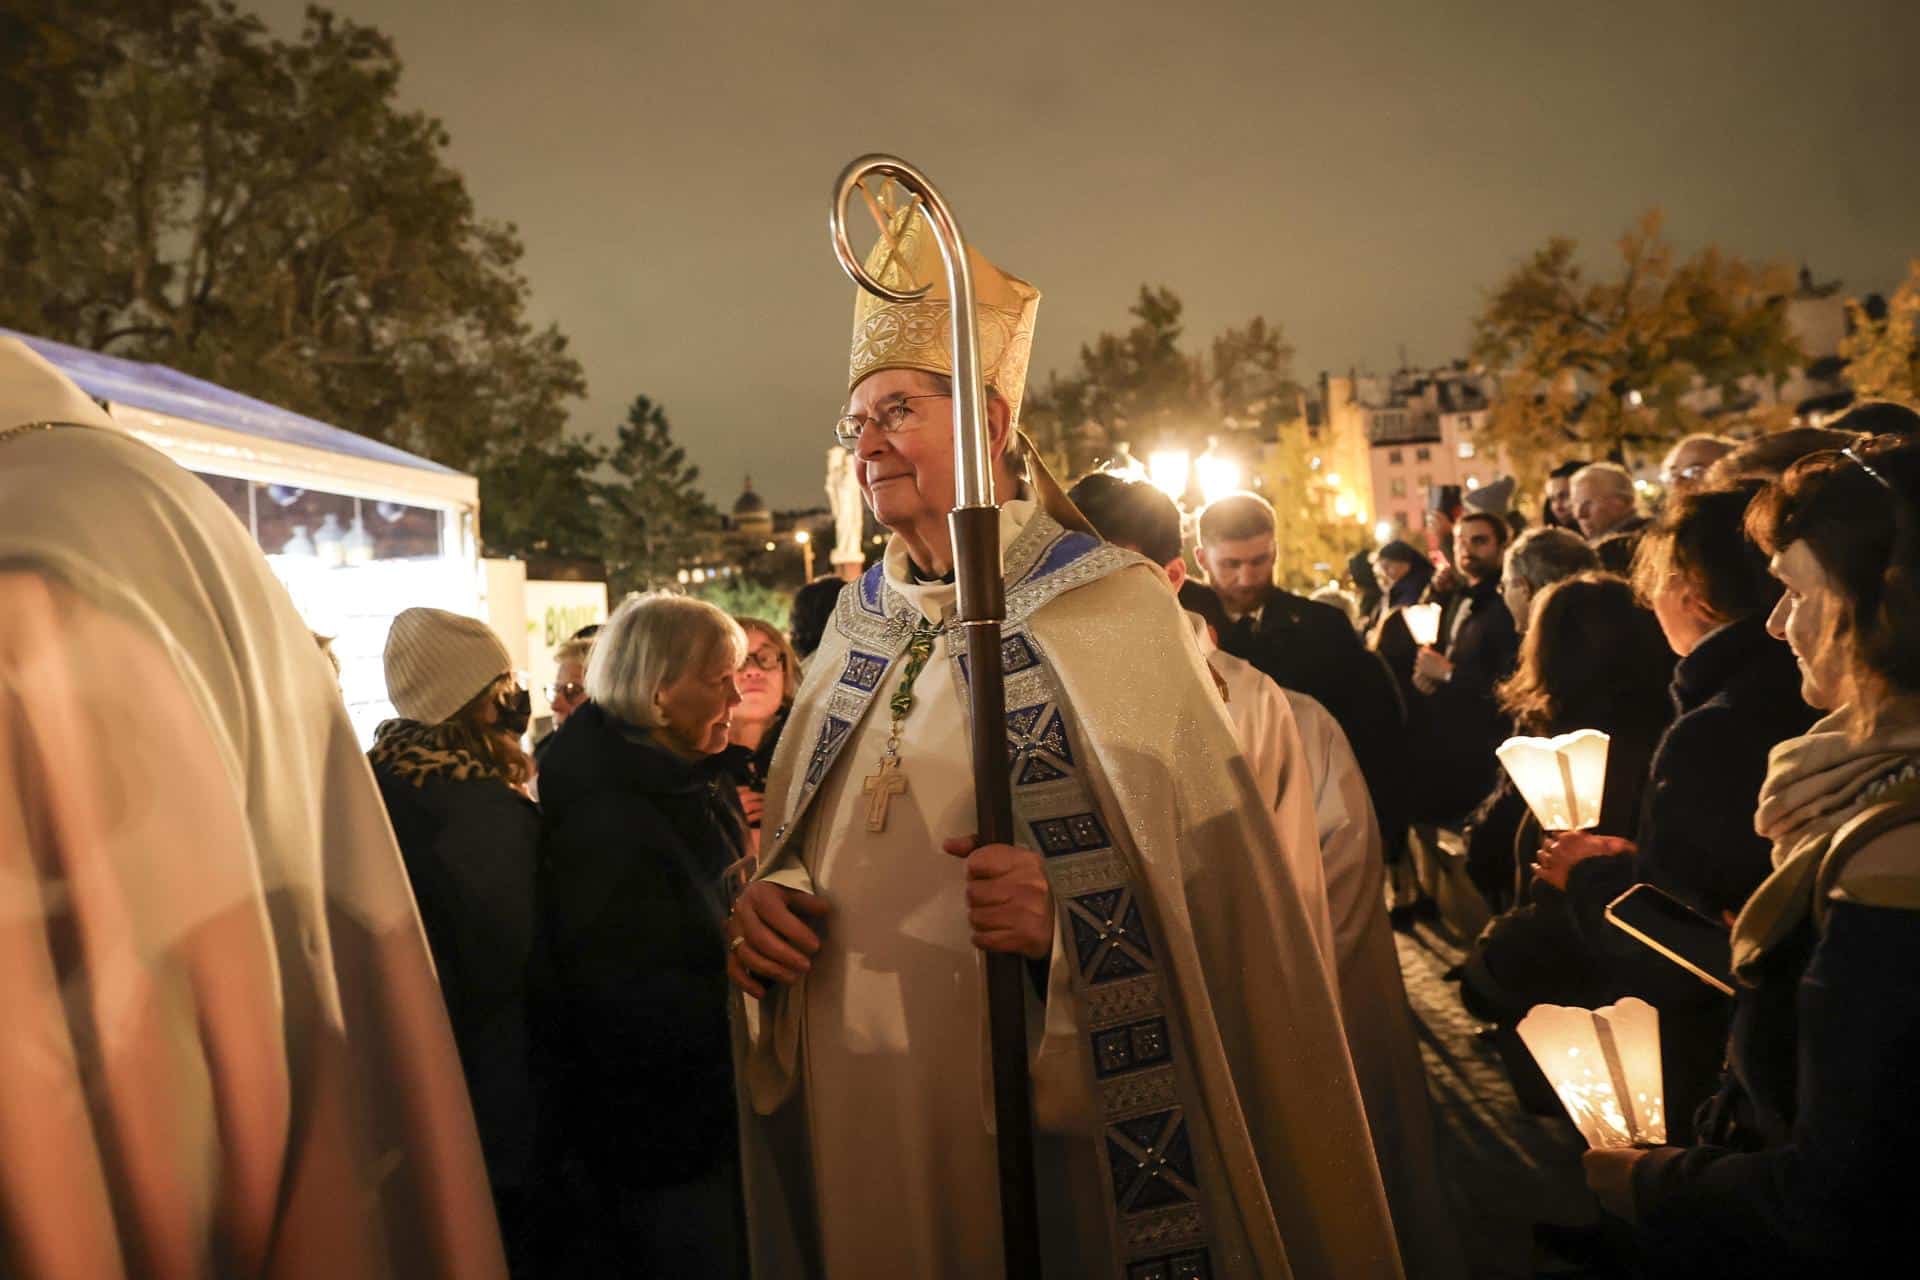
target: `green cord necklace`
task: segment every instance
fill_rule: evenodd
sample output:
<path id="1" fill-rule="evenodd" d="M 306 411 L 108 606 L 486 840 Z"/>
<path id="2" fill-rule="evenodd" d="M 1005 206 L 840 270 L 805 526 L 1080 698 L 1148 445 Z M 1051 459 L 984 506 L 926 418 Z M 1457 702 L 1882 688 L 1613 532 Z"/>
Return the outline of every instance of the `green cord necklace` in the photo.
<path id="1" fill-rule="evenodd" d="M 923 617 L 916 624 L 908 643 L 901 681 L 889 700 L 891 719 L 890 733 L 876 773 L 864 779 L 863 790 L 868 797 L 866 827 L 869 832 L 884 832 L 891 798 L 907 791 L 909 782 L 900 771 L 899 743 L 904 721 L 914 705 L 914 685 L 930 657 L 936 640 L 946 630 L 945 623 L 935 624 Z"/>

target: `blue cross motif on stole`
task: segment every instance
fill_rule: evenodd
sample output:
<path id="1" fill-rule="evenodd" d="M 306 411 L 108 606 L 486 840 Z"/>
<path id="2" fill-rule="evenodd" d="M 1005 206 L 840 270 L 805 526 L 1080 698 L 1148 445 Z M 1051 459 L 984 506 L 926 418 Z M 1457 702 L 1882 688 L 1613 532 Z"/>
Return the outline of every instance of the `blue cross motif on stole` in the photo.
<path id="1" fill-rule="evenodd" d="M 1011 710 L 1007 716 L 1010 764 L 1014 782 L 1023 786 L 1060 780 L 1069 776 L 1075 765 L 1062 714 L 1054 703 L 1049 702 Z"/>
<path id="2" fill-rule="evenodd" d="M 1129 888 L 1118 888 L 1081 895 L 1067 902 L 1068 918 L 1071 923 L 1076 960 L 1083 980 L 1092 986 L 1150 971 L 1154 957 L 1141 914 Z"/>
<path id="3" fill-rule="evenodd" d="M 1196 1201 L 1199 1196 L 1192 1149 L 1183 1115 L 1177 1107 L 1109 1125 L 1106 1134 L 1116 1203 L 1123 1214 Z"/>

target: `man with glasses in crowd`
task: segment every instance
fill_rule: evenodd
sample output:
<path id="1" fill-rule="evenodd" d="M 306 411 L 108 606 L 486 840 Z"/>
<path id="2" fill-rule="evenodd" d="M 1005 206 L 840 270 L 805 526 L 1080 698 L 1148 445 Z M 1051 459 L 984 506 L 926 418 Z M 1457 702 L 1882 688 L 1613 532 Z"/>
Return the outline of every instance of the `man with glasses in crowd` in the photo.
<path id="1" fill-rule="evenodd" d="M 581 629 L 554 650 L 556 670 L 553 680 L 545 689 L 551 716 L 551 727 L 534 745 L 532 753 L 537 766 L 542 759 L 547 748 L 568 717 L 587 700 L 584 683 L 586 667 L 591 651 L 593 633 L 597 632 L 597 625 Z"/>

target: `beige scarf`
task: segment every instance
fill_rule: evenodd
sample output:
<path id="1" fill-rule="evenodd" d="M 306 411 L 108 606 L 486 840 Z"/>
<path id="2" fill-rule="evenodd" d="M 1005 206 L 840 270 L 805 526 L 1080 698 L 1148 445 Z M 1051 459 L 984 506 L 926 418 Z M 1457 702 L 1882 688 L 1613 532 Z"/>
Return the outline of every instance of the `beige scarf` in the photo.
<path id="1" fill-rule="evenodd" d="M 1749 899 L 1734 926 L 1732 945 L 1734 972 L 1744 980 L 1755 981 L 1758 963 L 1813 911 L 1817 874 L 1838 833 L 1850 820 L 1920 774 L 1920 716 L 1906 714 L 1888 720 L 1869 738 L 1857 742 L 1848 732 L 1849 713 L 1844 709 L 1827 715 L 1802 736 L 1782 742 L 1772 750 L 1755 821 L 1756 832 L 1772 841 L 1774 870 Z"/>

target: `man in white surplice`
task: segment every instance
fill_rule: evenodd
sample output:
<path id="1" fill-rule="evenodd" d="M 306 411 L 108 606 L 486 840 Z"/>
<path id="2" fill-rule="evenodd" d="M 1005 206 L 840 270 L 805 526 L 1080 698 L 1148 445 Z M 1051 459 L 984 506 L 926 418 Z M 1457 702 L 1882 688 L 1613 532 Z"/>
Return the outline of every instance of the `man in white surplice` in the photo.
<path id="1" fill-rule="evenodd" d="M 1001 1256 L 980 951 L 1026 957 L 1043 1240 L 1050 1275 L 1400 1276 L 1398 1252 L 1309 902 L 1293 879 L 1187 626 L 1155 567 L 1057 522 L 1072 515 L 1044 472 L 999 514 L 1009 602 L 1008 686 L 1045 674 L 1050 722 L 1008 723 L 1025 764 L 1014 803 L 1021 844 L 975 848 L 966 702 L 947 648 L 954 597 L 946 514 L 953 504 L 952 403 L 937 252 L 910 210 L 897 218 L 869 269 L 902 285 L 935 279 L 934 302 L 857 304 L 848 411 L 841 424 L 868 505 L 893 534 L 882 563 L 848 588 L 796 701 L 770 776 L 761 867 L 736 907 L 729 970 L 746 995 L 739 1008 L 743 1149 L 756 1275 L 996 1277 Z M 997 494 L 1021 492 L 1009 461 L 1038 291 L 973 257 Z M 1079 876 L 1119 875 L 1095 941 Z M 1090 811 L 1044 820 L 1036 798 L 1081 785 Z"/>
<path id="2" fill-rule="evenodd" d="M 1408 1275 L 1416 1280 L 1449 1280 L 1464 1274 L 1463 1258 L 1439 1179 L 1425 1075 L 1385 906 L 1383 845 L 1367 786 L 1344 732 L 1323 705 L 1305 693 L 1283 689 L 1252 665 L 1219 649 L 1206 620 L 1190 612 L 1187 616 L 1204 657 L 1216 676 L 1259 792 L 1270 803 L 1283 848 L 1294 854 L 1294 876 L 1307 896 L 1326 961 L 1337 977 L 1345 1027 Z M 1176 593 L 1184 577 L 1179 512 L 1170 499 L 1148 483 L 1097 472 L 1077 482 L 1068 495 L 1102 535 L 1162 565 Z M 1307 804 L 1317 825 L 1317 842 L 1288 840 L 1297 804 Z"/>

